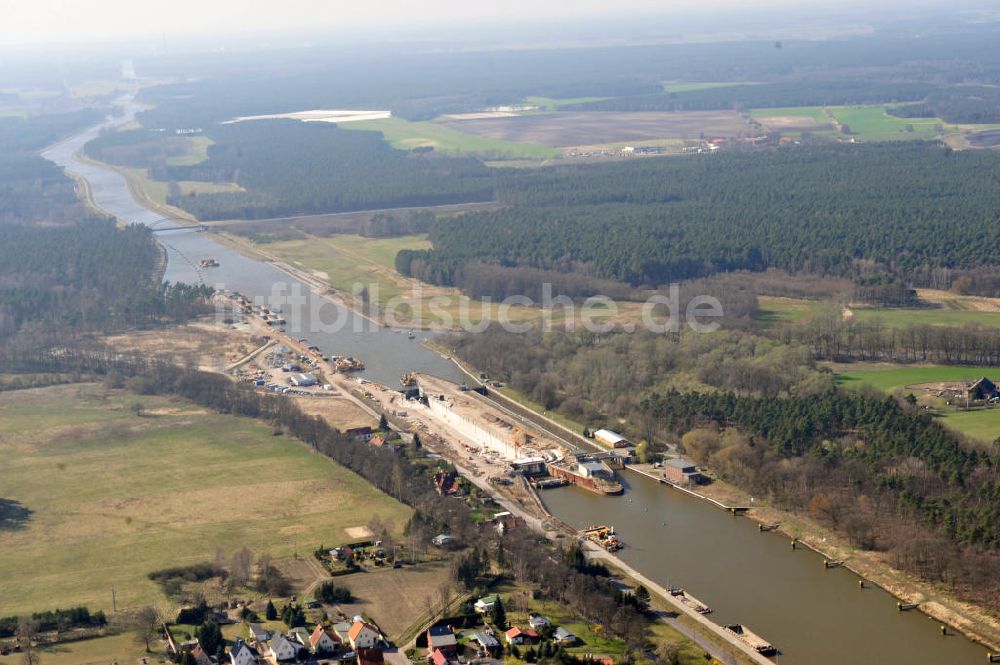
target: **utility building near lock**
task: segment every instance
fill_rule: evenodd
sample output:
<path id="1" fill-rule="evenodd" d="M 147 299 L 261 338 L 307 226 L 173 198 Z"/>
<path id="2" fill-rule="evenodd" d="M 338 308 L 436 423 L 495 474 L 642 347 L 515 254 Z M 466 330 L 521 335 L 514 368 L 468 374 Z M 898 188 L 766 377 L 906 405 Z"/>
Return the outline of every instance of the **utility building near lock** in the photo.
<path id="1" fill-rule="evenodd" d="M 313 374 L 307 373 L 300 373 L 294 375 L 289 378 L 289 382 L 294 386 L 301 387 L 306 387 L 318 385 L 318 379 Z"/>
<path id="2" fill-rule="evenodd" d="M 592 434 L 596 441 L 611 448 L 625 448 L 634 446 L 631 442 L 616 432 L 606 429 L 599 429 Z"/>
<path id="3" fill-rule="evenodd" d="M 611 468 L 606 465 L 603 461 L 596 460 L 580 461 L 577 469 L 581 475 L 587 478 L 595 478 L 607 480 L 614 480 L 615 475 Z"/>
<path id="4" fill-rule="evenodd" d="M 706 479 L 704 475 L 699 472 L 694 462 L 685 458 L 676 458 L 664 461 L 664 478 L 672 483 L 682 485 L 693 485 L 702 484 Z"/>
<path id="5" fill-rule="evenodd" d="M 517 459 L 511 462 L 511 468 L 515 471 L 519 472 L 526 476 L 546 475 L 546 468 L 545 459 L 537 456 L 525 457 Z"/>

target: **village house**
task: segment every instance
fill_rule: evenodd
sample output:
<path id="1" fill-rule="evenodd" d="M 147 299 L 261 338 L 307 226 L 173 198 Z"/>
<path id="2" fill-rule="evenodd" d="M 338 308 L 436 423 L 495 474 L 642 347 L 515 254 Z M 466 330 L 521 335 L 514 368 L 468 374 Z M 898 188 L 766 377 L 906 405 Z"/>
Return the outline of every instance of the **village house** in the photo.
<path id="1" fill-rule="evenodd" d="M 361 442 L 368 442 L 375 434 L 374 430 L 369 426 L 362 426 L 347 429 L 343 432 L 351 441 L 356 443 Z"/>
<path id="2" fill-rule="evenodd" d="M 967 400 L 991 400 L 1000 396 L 996 384 L 984 376 L 968 385 L 965 389 L 964 396 Z"/>
<path id="3" fill-rule="evenodd" d="M 458 648 L 458 643 L 455 635 L 450 627 L 446 626 L 431 626 L 427 632 L 427 645 L 428 651 L 431 655 L 436 651 L 440 651 L 448 658 L 452 658 L 457 654 Z"/>
<path id="4" fill-rule="evenodd" d="M 351 627 L 348 633 L 348 638 L 352 648 L 356 651 L 363 649 L 371 649 L 377 647 L 381 638 L 379 631 L 372 625 L 364 621 L 356 620 Z"/>
<path id="5" fill-rule="evenodd" d="M 496 526 L 498 534 L 503 535 L 511 530 L 526 527 L 526 522 L 523 518 L 516 516 L 509 512 L 502 512 L 494 515 L 493 521 Z"/>
<path id="6" fill-rule="evenodd" d="M 461 493 L 461 489 L 457 481 L 457 473 L 453 470 L 448 471 L 442 470 L 438 470 L 434 475 L 434 483 L 436 492 L 443 496 L 456 496 Z"/>
<path id="7" fill-rule="evenodd" d="M 552 625 L 551 620 L 544 616 L 533 613 L 529 615 L 529 626 L 536 631 L 542 630 Z"/>
<path id="8" fill-rule="evenodd" d="M 296 627 L 288 630 L 288 638 L 293 641 L 303 646 L 309 646 L 310 632 L 303 627 Z"/>
<path id="9" fill-rule="evenodd" d="M 199 643 L 192 649 L 191 654 L 194 660 L 197 665 L 215 665 L 212 659 Z"/>
<path id="10" fill-rule="evenodd" d="M 229 653 L 229 657 L 231 665 L 260 665 L 260 656 L 258 650 L 238 638 Z"/>
<path id="11" fill-rule="evenodd" d="M 481 598 L 476 601 L 474 605 L 475 611 L 480 614 L 485 614 L 491 612 L 499 599 L 499 595 L 493 594 Z"/>
<path id="12" fill-rule="evenodd" d="M 453 662 L 446 654 L 439 649 L 434 649 L 429 658 L 432 665 L 448 665 Z"/>
<path id="13" fill-rule="evenodd" d="M 339 649 L 341 642 L 340 638 L 325 629 L 322 624 L 318 624 L 309 638 L 309 645 L 313 653 L 320 654 L 329 654 L 336 653 Z"/>
<path id="14" fill-rule="evenodd" d="M 331 631 L 335 636 L 339 638 L 341 644 L 349 644 L 350 642 L 349 633 L 353 624 L 342 621 L 331 626 Z"/>
<path id="15" fill-rule="evenodd" d="M 499 652 L 501 648 L 500 642 L 491 634 L 482 631 L 478 631 L 472 634 L 472 639 L 477 645 L 481 656 L 492 656 Z"/>
<path id="16" fill-rule="evenodd" d="M 557 644 L 568 646 L 575 644 L 578 639 L 575 635 L 565 628 L 560 626 L 556 628 L 553 634 L 553 641 Z"/>
<path id="17" fill-rule="evenodd" d="M 287 638 L 286 636 L 279 633 L 272 637 L 268 643 L 268 647 L 272 658 L 277 661 L 293 661 L 297 659 L 301 645 Z"/>
<path id="18" fill-rule="evenodd" d="M 272 632 L 266 629 L 258 623 L 251 623 L 249 626 L 249 630 L 251 642 L 259 647 L 263 646 L 273 637 Z"/>
<path id="19" fill-rule="evenodd" d="M 444 533 L 436 536 L 432 538 L 432 544 L 438 547 L 444 548 L 449 546 L 454 543 L 454 538 L 450 534 Z"/>
<path id="20" fill-rule="evenodd" d="M 539 636 L 537 632 L 531 629 L 522 629 L 516 626 L 515 626 L 505 632 L 505 637 L 508 644 L 515 645 L 535 643 Z"/>

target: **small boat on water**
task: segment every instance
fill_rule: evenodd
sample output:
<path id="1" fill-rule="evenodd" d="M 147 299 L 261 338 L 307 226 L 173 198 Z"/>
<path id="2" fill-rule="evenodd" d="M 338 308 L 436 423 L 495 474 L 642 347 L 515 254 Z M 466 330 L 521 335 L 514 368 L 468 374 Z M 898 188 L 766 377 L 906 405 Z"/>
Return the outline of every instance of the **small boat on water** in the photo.
<path id="1" fill-rule="evenodd" d="M 411 330 L 407 332 L 407 335 L 408 339 L 415 339 L 416 336 L 413 330 Z"/>
<path id="2" fill-rule="evenodd" d="M 209 257 L 200 259 L 200 266 L 203 268 L 219 267 L 219 262 L 215 258 Z"/>
<path id="3" fill-rule="evenodd" d="M 623 545 L 616 535 L 613 526 L 597 525 L 593 525 L 583 530 L 584 537 L 599 545 L 609 552 L 614 552 L 623 548 Z"/>
<path id="4" fill-rule="evenodd" d="M 335 366 L 338 371 L 345 372 L 359 371 L 365 369 L 365 364 L 359 359 L 349 356 L 331 356 L 330 361 Z"/>

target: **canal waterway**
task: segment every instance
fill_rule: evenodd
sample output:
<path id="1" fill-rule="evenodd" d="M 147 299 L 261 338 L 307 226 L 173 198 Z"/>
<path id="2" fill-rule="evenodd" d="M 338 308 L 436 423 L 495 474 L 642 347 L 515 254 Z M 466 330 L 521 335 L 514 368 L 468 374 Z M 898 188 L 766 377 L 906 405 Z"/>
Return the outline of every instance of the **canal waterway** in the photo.
<path id="1" fill-rule="evenodd" d="M 821 556 L 801 546 L 793 551 L 787 538 L 771 533 L 761 533 L 753 520 L 733 516 L 719 508 L 632 471 L 622 473 L 627 492 L 621 497 L 602 497 L 572 486 L 540 492 L 549 512 L 579 529 L 592 524 L 612 524 L 627 547 L 617 554 L 625 562 L 662 586 L 680 586 L 713 609 L 710 619 L 721 624 L 742 623 L 782 651 L 776 662 L 792 665 L 953 665 L 984 662 L 987 650 L 953 631 L 942 637 L 939 623 L 916 611 L 898 612 L 895 597 L 869 584 L 861 590 L 858 577 L 845 568 L 825 569 Z"/>
<path id="2" fill-rule="evenodd" d="M 466 379 L 451 361 L 420 344 L 433 333 L 418 330 L 412 340 L 406 332 L 379 326 L 344 307 L 312 292 L 309 286 L 269 263 L 250 258 L 215 240 L 211 234 L 187 230 L 165 230 L 156 235 L 166 249 L 167 261 L 164 279 L 171 282 L 203 283 L 221 290 L 236 291 L 251 297 L 265 299 L 272 306 L 280 307 L 287 321 L 286 331 L 315 344 L 326 354 L 347 355 L 362 359 L 367 364 L 362 376 L 388 386 L 396 386 L 402 373 L 417 371 L 460 382 Z M 44 156 L 87 181 L 92 199 L 101 209 L 126 222 L 142 224 L 155 228 L 176 227 L 179 223 L 163 219 L 160 213 L 147 208 L 134 198 L 123 175 L 111 169 L 80 160 L 76 157 L 84 145 L 102 130 L 130 121 L 139 108 L 127 100 L 122 101 L 125 113 L 62 141 L 43 152 Z M 220 263 L 218 268 L 199 268 L 200 259 L 212 257 Z"/>

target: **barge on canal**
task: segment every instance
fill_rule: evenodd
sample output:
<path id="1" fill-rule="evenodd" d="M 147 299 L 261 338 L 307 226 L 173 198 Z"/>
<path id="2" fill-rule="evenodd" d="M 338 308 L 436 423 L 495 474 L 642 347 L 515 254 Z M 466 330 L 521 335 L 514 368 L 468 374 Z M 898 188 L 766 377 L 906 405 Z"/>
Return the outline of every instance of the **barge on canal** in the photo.
<path id="1" fill-rule="evenodd" d="M 615 471 L 602 461 L 585 458 L 581 458 L 574 463 L 572 461 L 554 462 L 548 464 L 548 472 L 552 477 L 565 479 L 568 483 L 576 485 L 601 495 L 620 495 L 624 493 L 624 487 L 618 479 Z"/>
<path id="2" fill-rule="evenodd" d="M 778 649 L 753 632 L 743 624 L 729 624 L 723 627 L 729 632 L 735 635 L 744 642 L 760 654 L 767 656 L 773 656 L 778 654 Z"/>

